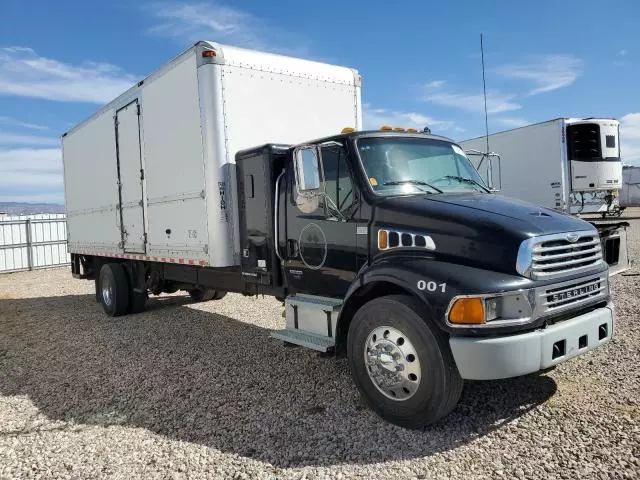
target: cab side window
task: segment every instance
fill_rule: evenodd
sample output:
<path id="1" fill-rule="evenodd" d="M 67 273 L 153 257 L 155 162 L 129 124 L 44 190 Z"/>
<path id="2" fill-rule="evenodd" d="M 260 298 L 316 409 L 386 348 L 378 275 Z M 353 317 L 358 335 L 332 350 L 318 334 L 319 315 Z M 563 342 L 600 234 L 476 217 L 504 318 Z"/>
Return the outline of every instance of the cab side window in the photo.
<path id="1" fill-rule="evenodd" d="M 343 147 L 335 145 L 327 146 L 321 148 L 321 155 L 325 181 L 325 190 L 327 198 L 325 205 L 328 217 L 332 217 L 347 216 L 354 201 L 353 184 L 350 176 L 346 158 L 346 152 Z"/>

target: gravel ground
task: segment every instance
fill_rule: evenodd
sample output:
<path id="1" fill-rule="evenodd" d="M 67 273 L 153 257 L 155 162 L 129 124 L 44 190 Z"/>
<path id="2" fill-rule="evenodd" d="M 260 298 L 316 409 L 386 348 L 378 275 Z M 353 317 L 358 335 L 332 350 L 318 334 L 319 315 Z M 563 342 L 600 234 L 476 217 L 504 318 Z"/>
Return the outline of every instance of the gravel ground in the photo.
<path id="1" fill-rule="evenodd" d="M 364 406 L 350 378 L 346 361 L 325 358 L 304 349 L 288 348 L 268 337 L 269 330 L 282 327 L 281 305 L 271 298 L 255 299 L 230 294 L 222 300 L 193 305 L 183 294 L 152 299 L 147 313 L 116 319 L 107 319 L 93 299 L 93 283 L 72 279 L 67 269 L 0 275 L 0 478 L 308 478 L 549 478 L 640 478 L 640 341 L 638 276 L 617 276 L 611 285 L 618 314 L 616 337 L 610 344 L 543 375 L 491 382 L 467 382 L 460 404 L 449 417 L 424 431 L 407 431 L 381 421 Z M 632 220 L 631 257 L 640 256 L 640 221 Z"/>

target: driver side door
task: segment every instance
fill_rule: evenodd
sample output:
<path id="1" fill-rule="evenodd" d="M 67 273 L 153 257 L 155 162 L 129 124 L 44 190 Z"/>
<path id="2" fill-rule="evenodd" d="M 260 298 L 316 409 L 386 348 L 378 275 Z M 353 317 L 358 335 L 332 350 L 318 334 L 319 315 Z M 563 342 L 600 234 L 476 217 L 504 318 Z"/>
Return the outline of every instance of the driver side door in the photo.
<path id="1" fill-rule="evenodd" d="M 356 243 L 357 215 L 359 200 L 344 146 L 336 142 L 329 142 L 325 144 L 299 147 L 293 154 L 293 168 L 289 177 L 287 201 L 287 235 L 285 273 L 290 290 L 330 297 L 342 297 L 355 277 L 357 270 Z"/>

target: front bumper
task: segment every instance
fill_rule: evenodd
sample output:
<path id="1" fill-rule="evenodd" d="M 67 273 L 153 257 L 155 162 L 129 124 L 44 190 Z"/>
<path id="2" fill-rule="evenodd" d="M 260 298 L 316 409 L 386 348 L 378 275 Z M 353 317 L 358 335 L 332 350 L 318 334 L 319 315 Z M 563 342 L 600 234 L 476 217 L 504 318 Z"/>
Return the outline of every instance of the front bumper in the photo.
<path id="1" fill-rule="evenodd" d="M 487 338 L 457 337 L 450 337 L 450 346 L 458 369 L 462 378 L 470 380 L 487 380 L 514 377 L 539 371 L 558 364 L 594 349 L 610 341 L 613 335 L 615 321 L 613 304 L 609 303 L 605 307 L 599 308 L 590 312 L 532 332 Z M 606 336 L 601 337 L 606 328 Z M 556 348 L 554 357 L 554 344 Z"/>

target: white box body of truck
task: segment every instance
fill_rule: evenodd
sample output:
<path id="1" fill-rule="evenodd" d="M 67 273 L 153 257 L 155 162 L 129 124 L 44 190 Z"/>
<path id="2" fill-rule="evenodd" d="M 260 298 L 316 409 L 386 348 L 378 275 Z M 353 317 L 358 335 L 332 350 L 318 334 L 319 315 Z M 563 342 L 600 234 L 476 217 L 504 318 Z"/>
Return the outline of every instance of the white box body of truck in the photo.
<path id="1" fill-rule="evenodd" d="M 237 151 L 269 142 L 292 144 L 336 133 L 345 127 L 362 128 L 360 76 L 354 69 L 232 47 L 210 42 L 199 42 L 64 135 L 62 139 L 66 206 L 68 219 L 69 252 L 219 267 L 239 264 L 237 208 L 235 198 L 235 155 Z"/>
<path id="2" fill-rule="evenodd" d="M 611 119 L 580 119 L 558 118 L 552 120 L 489 135 L 489 149 L 500 156 L 499 169 L 496 163 L 486 159 L 478 166 L 481 157 L 469 156 L 484 178 L 491 177 L 491 183 L 500 189 L 502 194 L 572 214 L 605 212 L 612 207 L 613 197 L 606 197 L 622 187 L 622 165 L 619 152 L 619 122 Z M 480 137 L 460 142 L 462 149 L 487 152 L 487 137 Z M 492 162 L 494 171 L 489 171 Z"/>

